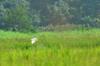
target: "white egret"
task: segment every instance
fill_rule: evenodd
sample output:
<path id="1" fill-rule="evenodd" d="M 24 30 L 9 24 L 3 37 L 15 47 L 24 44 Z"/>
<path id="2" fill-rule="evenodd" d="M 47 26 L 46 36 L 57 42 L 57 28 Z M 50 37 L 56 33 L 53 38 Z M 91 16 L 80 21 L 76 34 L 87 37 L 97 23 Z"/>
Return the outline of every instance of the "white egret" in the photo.
<path id="1" fill-rule="evenodd" d="M 32 45 L 33 44 L 37 42 L 35 41 L 39 40 L 35 37 L 34 36 L 31 40 Z"/>

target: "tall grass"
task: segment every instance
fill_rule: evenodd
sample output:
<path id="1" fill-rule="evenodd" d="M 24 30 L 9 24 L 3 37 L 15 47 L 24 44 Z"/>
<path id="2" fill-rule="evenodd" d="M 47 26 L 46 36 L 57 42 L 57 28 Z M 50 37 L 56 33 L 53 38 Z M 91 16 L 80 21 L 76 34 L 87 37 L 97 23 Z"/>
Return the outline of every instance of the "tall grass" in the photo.
<path id="1" fill-rule="evenodd" d="M 56 32 L 44 32 L 33 34 L 35 33 L 23 34 L 25 33 L 8 32 L 0 31 L 0 66 L 99 66 L 100 64 L 100 60 L 99 62 L 100 56 L 100 37 L 100 30 L 98 29 L 92 29 L 92 30 L 85 31 L 87 30 L 81 31 L 74 31 Z M 34 34 L 38 39 L 38 41 L 33 45 L 32 46 L 30 38 L 31 39 Z"/>

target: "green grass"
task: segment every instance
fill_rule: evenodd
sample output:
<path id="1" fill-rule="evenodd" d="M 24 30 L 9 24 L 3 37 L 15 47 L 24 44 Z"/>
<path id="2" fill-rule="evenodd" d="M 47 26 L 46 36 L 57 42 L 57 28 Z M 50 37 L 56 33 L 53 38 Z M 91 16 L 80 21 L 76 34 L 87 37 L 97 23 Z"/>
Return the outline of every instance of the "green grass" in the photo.
<path id="1" fill-rule="evenodd" d="M 12 32 L 8 32 L 0 31 L 0 66 L 99 66 L 100 64 L 100 30 L 98 29 L 92 29 L 92 30 L 85 31 L 87 30 L 81 31 L 82 30 L 77 31 L 73 31 L 57 32 L 50 32 L 32 33 L 24 33 Z M 37 37 L 38 39 L 38 40 L 33 46 L 31 43 L 31 39 L 33 35 Z"/>

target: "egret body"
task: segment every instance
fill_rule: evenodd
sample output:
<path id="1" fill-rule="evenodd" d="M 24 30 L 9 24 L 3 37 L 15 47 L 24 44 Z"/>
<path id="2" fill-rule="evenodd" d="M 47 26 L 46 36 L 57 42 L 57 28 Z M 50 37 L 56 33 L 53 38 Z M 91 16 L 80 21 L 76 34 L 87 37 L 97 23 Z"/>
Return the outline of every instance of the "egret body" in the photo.
<path id="1" fill-rule="evenodd" d="M 33 44 L 36 43 L 37 39 L 37 37 L 36 39 L 35 37 L 31 39 L 31 43 Z"/>

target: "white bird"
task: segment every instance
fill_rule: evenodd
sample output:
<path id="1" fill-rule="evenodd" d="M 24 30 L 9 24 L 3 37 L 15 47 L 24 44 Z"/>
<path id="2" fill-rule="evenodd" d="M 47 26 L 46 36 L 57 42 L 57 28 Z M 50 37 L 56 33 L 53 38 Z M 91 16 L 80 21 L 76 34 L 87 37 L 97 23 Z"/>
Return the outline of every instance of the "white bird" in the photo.
<path id="1" fill-rule="evenodd" d="M 35 41 L 39 40 L 35 37 L 34 36 L 31 40 L 32 45 L 33 44 L 37 42 Z"/>

